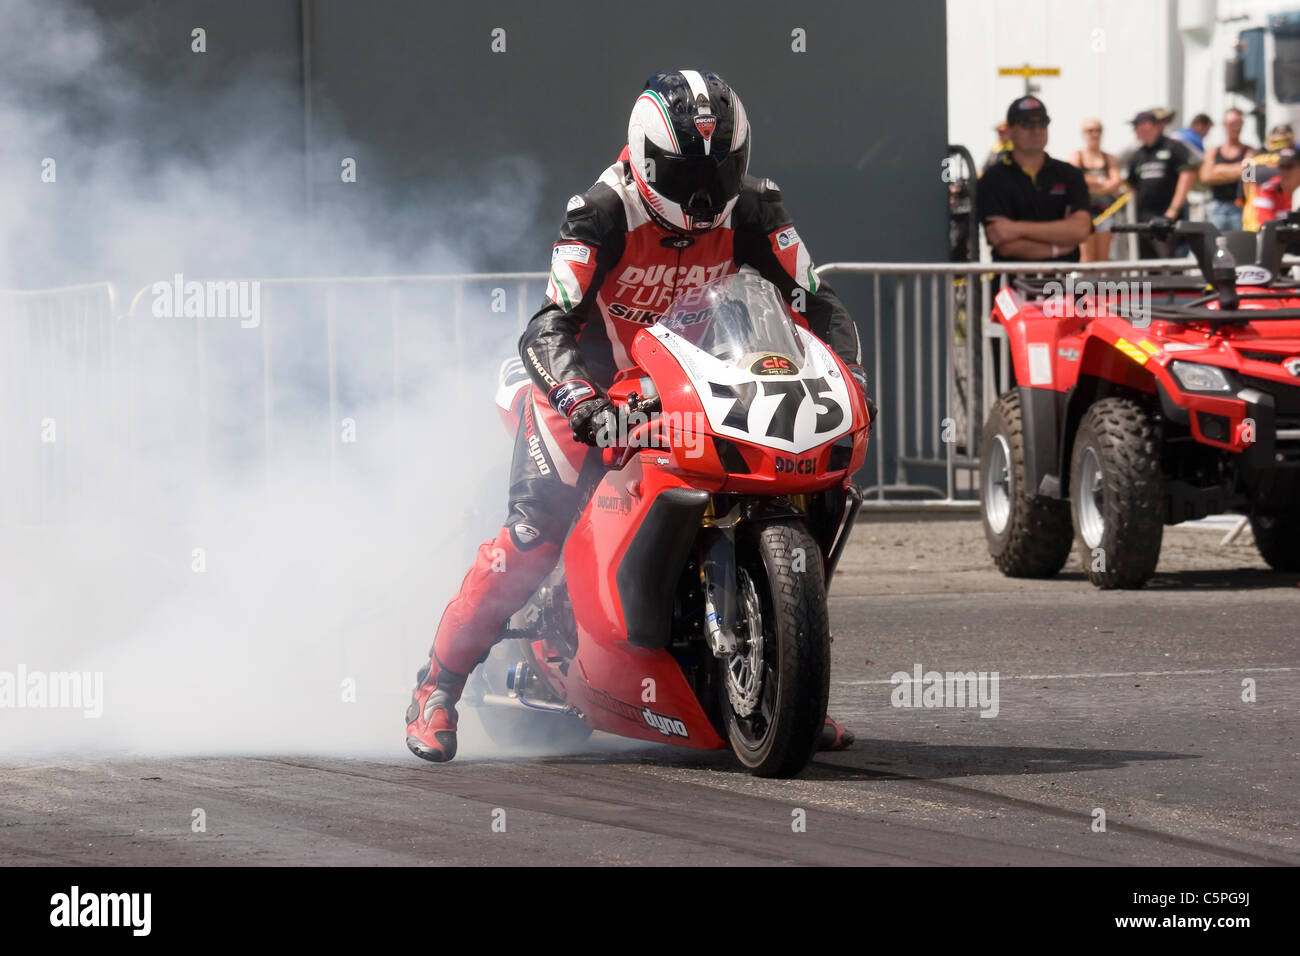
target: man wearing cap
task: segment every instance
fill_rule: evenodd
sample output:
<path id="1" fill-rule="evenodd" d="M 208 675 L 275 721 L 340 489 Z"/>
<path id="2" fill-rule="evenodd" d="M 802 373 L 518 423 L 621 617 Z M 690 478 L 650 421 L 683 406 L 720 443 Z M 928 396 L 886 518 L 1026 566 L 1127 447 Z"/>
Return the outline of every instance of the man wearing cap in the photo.
<path id="1" fill-rule="evenodd" d="M 1258 216 L 1255 202 L 1262 184 L 1266 183 L 1279 174 L 1279 156 L 1282 149 L 1294 146 L 1294 134 L 1290 125 L 1280 123 L 1271 129 L 1267 138 L 1267 150 L 1248 158 L 1243 164 L 1241 179 L 1243 201 L 1242 218 L 1242 229 L 1249 231 L 1258 231 L 1262 223 Z"/>
<path id="2" fill-rule="evenodd" d="M 1252 203 L 1256 222 L 1260 228 L 1265 222 L 1284 217 L 1292 208 L 1294 191 L 1300 186 L 1300 157 L 1294 147 L 1288 146 L 1277 151 L 1277 161 L 1278 175 L 1272 177 L 1259 188 Z"/>
<path id="3" fill-rule="evenodd" d="M 1136 218 L 1140 223 L 1159 217 L 1177 220 L 1183 211 L 1188 194 L 1195 182 L 1197 167 L 1185 145 L 1164 135 L 1160 118 L 1149 110 L 1137 114 L 1131 122 L 1140 144 L 1131 157 L 1128 181 L 1136 192 Z M 1139 258 L 1173 258 L 1179 243 L 1178 239 L 1157 240 L 1147 236 L 1139 236 Z"/>
<path id="4" fill-rule="evenodd" d="M 1049 118 L 1044 104 L 1034 96 L 1025 96 L 1013 102 L 1007 112 L 1008 137 L 1013 145 L 978 179 L 978 213 L 995 260 L 1010 260 L 1078 262 L 1080 244 L 1093 231 L 1089 211 L 1089 191 L 1082 172 L 1071 164 L 1049 157 L 1045 150 Z"/>

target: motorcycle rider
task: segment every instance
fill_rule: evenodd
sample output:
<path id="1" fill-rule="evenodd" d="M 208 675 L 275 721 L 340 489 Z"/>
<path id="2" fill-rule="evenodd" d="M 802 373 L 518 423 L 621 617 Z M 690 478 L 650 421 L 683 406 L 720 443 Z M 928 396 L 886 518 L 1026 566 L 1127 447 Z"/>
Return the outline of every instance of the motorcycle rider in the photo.
<path id="1" fill-rule="evenodd" d="M 741 100 L 723 79 L 711 72 L 687 70 L 652 74 L 636 101 L 629 123 L 627 147 L 589 190 L 571 198 L 552 255 L 546 299 L 519 339 L 520 356 L 533 382 L 516 437 L 506 522 L 495 538 L 483 543 L 456 596 L 449 602 L 437 628 L 429 660 L 419 672 L 406 718 L 407 747 L 419 757 L 440 763 L 456 754 L 457 704 L 470 671 L 487 655 L 509 619 L 553 568 L 586 484 L 603 469 L 596 437 L 611 405 L 604 393 L 618 369 L 629 366 L 628 348 L 637 330 L 656 321 L 679 293 L 749 265 L 774 284 L 807 326 L 845 361 L 865 395 L 866 385 L 856 329 L 846 309 L 827 284 L 818 278 L 774 182 L 747 177 L 751 131 Z M 842 749 L 853 736 L 828 717 L 822 736 L 822 749 Z"/>

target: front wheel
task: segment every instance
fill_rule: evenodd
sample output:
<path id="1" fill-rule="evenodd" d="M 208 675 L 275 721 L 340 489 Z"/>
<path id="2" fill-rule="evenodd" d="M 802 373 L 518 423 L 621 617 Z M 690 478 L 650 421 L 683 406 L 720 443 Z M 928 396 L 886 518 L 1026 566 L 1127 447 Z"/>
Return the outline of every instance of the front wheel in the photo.
<path id="1" fill-rule="evenodd" d="M 1159 431 L 1141 406 L 1127 399 L 1109 398 L 1094 403 L 1087 411 L 1077 432 L 1072 454 L 1070 494 L 1081 562 L 1092 584 L 1105 589 L 1142 587 L 1155 571 L 1161 547 L 1163 531 L 1163 479 L 1159 458 Z"/>
<path id="2" fill-rule="evenodd" d="M 814 755 L 821 733 L 829 695 L 830 637 L 822 555 L 813 537 L 800 520 L 786 519 L 747 528 L 737 539 L 737 653 L 720 660 L 720 706 L 727 737 L 739 761 L 751 774 L 764 777 L 789 777 L 798 774 Z"/>

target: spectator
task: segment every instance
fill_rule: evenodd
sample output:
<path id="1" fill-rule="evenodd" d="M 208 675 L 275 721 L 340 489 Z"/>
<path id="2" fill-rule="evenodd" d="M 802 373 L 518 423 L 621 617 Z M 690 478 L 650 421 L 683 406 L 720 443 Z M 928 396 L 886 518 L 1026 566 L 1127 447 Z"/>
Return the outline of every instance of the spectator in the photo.
<path id="1" fill-rule="evenodd" d="M 1278 158 L 1280 149 L 1294 146 L 1294 132 L 1288 124 L 1279 124 L 1270 130 L 1267 141 L 1267 150 L 1249 157 L 1244 161 L 1241 175 L 1243 203 L 1242 212 L 1242 229 L 1249 231 L 1258 231 L 1260 224 L 1254 202 L 1261 184 L 1267 182 L 1279 173 Z"/>
<path id="2" fill-rule="evenodd" d="M 1165 135 L 1167 131 L 1167 127 L 1172 121 L 1176 115 L 1176 111 L 1167 109 L 1163 107 L 1153 107 L 1148 111 L 1154 116 L 1159 127 L 1161 135 Z"/>
<path id="3" fill-rule="evenodd" d="M 1082 173 L 1071 164 L 1049 157 L 1045 150 L 1050 119 L 1042 102 L 1031 95 L 1014 100 L 1007 112 L 1008 134 L 1013 147 L 982 175 L 977 185 L 978 213 L 995 260 L 1013 260 L 1074 262 L 1079 260 L 1079 244 L 1091 234 L 1088 189 Z"/>
<path id="4" fill-rule="evenodd" d="M 1243 113 L 1235 108 L 1226 111 L 1223 120 L 1223 127 L 1226 139 L 1225 143 L 1206 155 L 1200 170 L 1200 180 L 1210 187 L 1211 198 L 1208 211 L 1208 218 L 1220 232 L 1242 230 L 1242 201 L 1239 197 L 1244 160 L 1254 155 L 1255 151 L 1241 142 L 1240 137 L 1243 126 Z"/>
<path id="5" fill-rule="evenodd" d="M 1192 120 L 1189 127 L 1178 130 L 1171 134 L 1171 138 L 1178 140 L 1191 148 L 1194 152 L 1194 158 L 1203 159 L 1205 152 L 1204 139 L 1213 125 L 1212 121 L 1209 116 L 1203 113 L 1199 113 Z"/>
<path id="6" fill-rule="evenodd" d="M 1254 198 L 1253 204 L 1256 221 L 1261 228 L 1264 222 L 1284 217 L 1292 209 L 1294 192 L 1300 185 L 1300 157 L 1293 146 L 1286 146 L 1277 151 L 1277 163 L 1278 175 L 1272 177 L 1259 188 Z"/>
<path id="7" fill-rule="evenodd" d="M 1082 128 L 1085 146 L 1071 154 L 1070 163 L 1082 171 L 1090 193 L 1090 216 L 1093 221 L 1094 232 L 1080 246 L 1083 262 L 1108 260 L 1112 238 L 1113 216 L 1097 223 L 1097 218 L 1113 204 L 1124 184 L 1118 159 L 1101 149 L 1102 125 L 1099 119 L 1084 120 Z"/>
<path id="8" fill-rule="evenodd" d="M 1158 217 L 1179 219 L 1196 176 L 1196 167 L 1186 146 L 1163 135 L 1159 119 L 1149 110 L 1137 114 L 1131 122 L 1141 145 L 1133 154 L 1128 182 L 1137 192 L 1135 213 L 1139 223 Z M 1139 254 L 1141 258 L 1173 258 L 1180 242 L 1172 237 L 1168 240 L 1156 240 L 1147 236 L 1139 236 Z"/>
<path id="9" fill-rule="evenodd" d="M 1008 124 L 1003 120 L 994 128 L 997 136 L 994 146 L 988 155 L 981 169 L 981 175 L 985 172 L 1000 159 L 1003 153 L 1011 150 L 1012 145 L 1008 137 Z"/>

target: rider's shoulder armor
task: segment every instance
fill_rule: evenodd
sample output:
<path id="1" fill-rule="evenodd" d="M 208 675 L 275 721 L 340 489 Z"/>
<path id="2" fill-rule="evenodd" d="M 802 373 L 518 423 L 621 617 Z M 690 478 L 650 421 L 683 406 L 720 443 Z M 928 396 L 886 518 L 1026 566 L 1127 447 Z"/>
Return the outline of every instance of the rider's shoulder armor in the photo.
<path id="1" fill-rule="evenodd" d="M 581 242 L 600 249 L 614 239 L 621 241 L 626 228 L 625 216 L 622 199 L 605 181 L 597 181 L 586 192 L 570 197 L 558 241 L 563 242 Z"/>
<path id="2" fill-rule="evenodd" d="M 791 225 L 791 218 L 785 209 L 780 188 L 770 179 L 761 179 L 746 175 L 742 181 L 741 190 L 732 214 L 732 228 L 738 232 L 748 232 L 766 236 L 776 229 Z"/>

